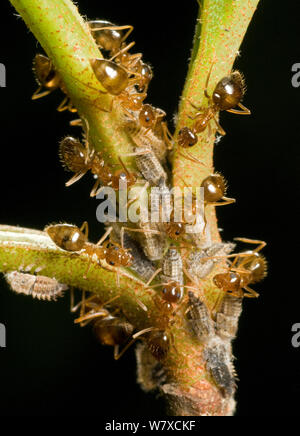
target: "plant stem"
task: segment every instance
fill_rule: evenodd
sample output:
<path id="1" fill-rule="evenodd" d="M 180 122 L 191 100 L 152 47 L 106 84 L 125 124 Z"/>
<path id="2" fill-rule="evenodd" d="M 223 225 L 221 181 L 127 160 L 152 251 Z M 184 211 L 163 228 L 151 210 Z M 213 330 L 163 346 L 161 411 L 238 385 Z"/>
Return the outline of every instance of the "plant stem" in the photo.
<path id="1" fill-rule="evenodd" d="M 87 120 L 89 127 L 89 138 L 96 150 L 100 150 L 111 163 L 116 164 L 118 156 L 132 151 L 132 145 L 122 127 L 122 112 L 116 100 L 112 112 L 106 112 L 101 109 L 110 107 L 111 97 L 101 92 L 101 86 L 95 77 L 90 66 L 89 59 L 99 57 L 99 51 L 85 23 L 70 0 L 10 0 L 41 44 L 61 75 L 68 93 L 80 116 Z M 0 230 L 0 271 L 22 270 L 37 271 L 41 274 L 53 277 L 63 283 L 97 293 L 103 302 L 121 293 L 121 297 L 115 303 L 137 330 L 159 325 L 160 314 L 153 300 L 154 290 L 146 290 L 140 281 L 127 272 L 128 277 L 121 277 L 120 287 L 116 287 L 116 275 L 94 263 L 86 275 L 89 259 L 79 254 L 70 254 L 56 248 L 44 233 L 2 226 Z M 208 105 L 203 93 L 208 72 L 215 61 L 208 88 L 210 94 L 218 80 L 230 72 L 238 50 L 257 4 L 259 0 L 202 0 L 190 66 L 179 109 L 178 123 L 176 129 L 175 140 L 181 127 L 192 125 L 189 116 L 193 113 L 189 100 L 202 107 Z M 169 327 L 169 332 L 174 339 L 174 344 L 163 363 L 164 368 L 168 376 L 168 383 L 160 387 L 169 398 L 173 413 L 177 415 L 231 415 L 234 409 L 234 399 L 223 397 L 206 366 L 202 353 L 204 346 L 192 337 L 186 325 L 185 307 L 181 306 L 176 312 L 176 322 Z M 210 136 L 207 129 L 199 138 L 198 144 L 193 148 L 193 153 L 204 165 L 195 164 L 185 159 L 175 150 L 173 158 L 173 186 L 181 186 L 183 178 L 191 187 L 198 187 L 203 179 L 212 172 L 214 129 Z M 212 307 L 220 293 L 209 276 L 201 285 Z M 207 207 L 206 218 L 211 229 L 214 242 L 219 239 L 214 207 Z M 146 314 L 138 306 L 136 297 L 149 308 Z M 135 168 L 134 157 L 125 159 L 130 168 Z"/>
<path id="2" fill-rule="evenodd" d="M 104 89 L 96 78 L 90 65 L 89 59 L 102 57 L 100 52 L 90 32 L 87 24 L 80 15 L 76 6 L 69 0 L 10 0 L 12 4 L 20 14 L 29 28 L 40 43 L 61 75 L 69 96 L 80 116 L 87 120 L 89 127 L 89 139 L 95 149 L 102 152 L 107 162 L 119 165 L 118 156 L 127 154 L 132 151 L 132 144 L 123 129 L 119 129 L 122 122 L 122 113 L 117 101 L 114 101 L 113 110 L 109 113 L 112 99 L 108 93 L 103 94 Z M 130 157 L 124 157 L 128 167 L 135 168 L 134 159 Z"/>
<path id="3" fill-rule="evenodd" d="M 189 118 L 195 111 L 188 101 L 192 101 L 197 107 L 207 107 L 208 101 L 204 94 L 205 85 L 210 69 L 213 64 L 208 87 L 208 94 L 211 95 L 216 84 L 220 79 L 230 73 L 246 31 L 257 6 L 259 0 L 203 0 L 199 9 L 199 14 L 191 60 L 179 108 L 175 137 L 176 139 L 180 129 L 185 126 L 190 127 L 193 121 Z M 175 151 L 173 162 L 173 186 L 182 186 L 182 179 L 184 179 L 189 187 L 199 187 L 202 180 L 212 172 L 213 164 L 213 156 L 216 127 L 211 120 L 211 134 L 208 128 L 200 135 L 198 142 L 193 148 L 191 153 L 204 164 L 197 164 L 185 159 Z M 206 217 L 211 229 L 213 241 L 220 240 L 214 207 L 208 206 L 206 212 Z"/>

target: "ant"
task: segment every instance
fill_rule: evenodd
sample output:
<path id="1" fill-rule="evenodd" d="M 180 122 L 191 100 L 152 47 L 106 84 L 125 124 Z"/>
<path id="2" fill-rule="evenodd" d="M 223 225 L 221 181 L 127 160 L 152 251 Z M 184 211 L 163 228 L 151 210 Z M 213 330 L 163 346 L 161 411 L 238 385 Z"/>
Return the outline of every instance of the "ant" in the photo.
<path id="1" fill-rule="evenodd" d="M 151 129 L 155 135 L 160 138 L 164 140 L 169 150 L 173 148 L 173 138 L 167 126 L 167 122 L 163 120 L 166 115 L 164 111 L 158 108 L 154 108 L 151 104 L 144 104 L 143 105 L 139 113 L 138 118 L 140 126 L 145 128 L 147 130 L 143 133 L 146 135 Z"/>
<path id="2" fill-rule="evenodd" d="M 234 239 L 246 243 L 259 244 L 256 249 L 233 255 L 224 256 L 229 257 L 236 256 L 230 267 L 229 271 L 224 273 L 220 273 L 214 276 L 213 281 L 215 285 L 226 293 L 234 297 L 243 298 L 243 297 L 256 298 L 260 295 L 248 286 L 249 284 L 256 283 L 262 280 L 266 276 L 267 270 L 267 263 L 265 257 L 258 253 L 265 247 L 266 243 L 267 242 L 245 238 L 236 238 Z"/>
<path id="3" fill-rule="evenodd" d="M 39 86 L 32 96 L 32 101 L 43 97 L 49 94 L 56 89 L 60 88 L 66 96 L 59 106 L 58 106 L 57 110 L 61 112 L 65 110 L 69 110 L 71 112 L 77 112 L 77 109 L 73 107 L 72 103 L 69 99 L 65 86 L 59 74 L 53 65 L 52 61 L 47 57 L 41 54 L 37 54 L 34 59 L 33 64 L 33 70 L 35 74 Z M 40 92 L 44 88 L 47 90 Z"/>
<path id="4" fill-rule="evenodd" d="M 117 268 L 123 267 L 130 267 L 132 263 L 132 256 L 130 252 L 117 244 L 108 240 L 103 244 L 105 240 L 109 235 L 113 228 L 109 228 L 96 244 L 88 242 L 88 223 L 85 221 L 80 228 L 71 224 L 56 224 L 47 226 L 45 230 L 56 245 L 60 248 L 67 251 L 84 253 L 89 256 L 90 260 L 85 276 L 87 275 L 92 262 L 95 257 L 98 264 L 101 264 L 101 260 L 105 260 L 108 265 L 116 268 L 117 270 L 117 283 L 119 283 L 119 273 Z"/>
<path id="5" fill-rule="evenodd" d="M 110 22 L 99 20 L 89 21 L 88 24 L 95 40 L 98 46 L 108 52 L 112 56 L 110 60 L 115 59 L 116 62 L 136 73 L 139 75 L 139 79 L 136 85 L 140 93 L 141 92 L 147 92 L 149 84 L 153 77 L 153 75 L 151 67 L 143 62 L 141 61 L 142 53 L 134 54 L 128 53 L 128 50 L 136 43 L 132 42 L 126 46 L 125 41 L 133 30 L 133 26 L 129 25 L 117 26 Z"/>
<path id="6" fill-rule="evenodd" d="M 99 297 L 94 295 L 86 299 L 85 296 L 85 292 L 83 292 L 82 301 L 76 306 L 72 307 L 71 311 L 74 312 L 81 306 L 80 311 L 80 315 L 74 322 L 83 326 L 87 325 L 88 323 L 93 322 L 93 329 L 95 336 L 102 345 L 114 346 L 114 359 L 117 360 L 123 355 L 125 350 L 122 350 L 119 354 L 119 346 L 124 344 L 129 338 L 131 336 L 134 329 L 133 325 L 127 321 L 124 317 L 120 317 L 110 313 L 108 309 L 104 308 L 118 298 L 119 298 L 119 294 L 107 301 L 103 304 L 99 299 Z"/>
<path id="7" fill-rule="evenodd" d="M 129 25 L 118 26 L 108 21 L 102 20 L 92 20 L 87 23 L 98 46 L 113 55 L 119 52 L 123 44 L 133 30 L 133 26 Z M 122 32 L 127 29 L 127 32 Z"/>
<path id="8" fill-rule="evenodd" d="M 214 206 L 222 206 L 234 203 L 237 201 L 233 198 L 229 198 L 225 196 L 227 189 L 227 183 L 225 179 L 221 174 L 216 172 L 206 177 L 202 182 L 200 187 L 204 189 L 204 204 Z M 199 159 L 192 155 L 187 152 L 186 154 L 181 152 L 180 151 L 180 155 L 187 159 L 200 165 L 205 166 Z"/>
<path id="9" fill-rule="evenodd" d="M 217 130 L 223 137 L 226 133 L 220 125 L 216 117 L 219 111 L 226 111 L 236 114 L 247 115 L 251 114 L 250 110 L 243 105 L 241 101 L 245 93 L 245 84 L 243 76 L 239 71 L 232 71 L 229 76 L 223 77 L 217 84 L 211 97 L 207 91 L 210 77 L 214 63 L 213 62 L 206 80 L 204 94 L 208 101 L 208 106 L 206 109 L 197 106 L 190 101 L 189 100 L 190 105 L 198 111 L 194 116 L 189 118 L 195 121 L 192 128 L 185 127 L 179 131 L 178 142 L 181 147 L 188 148 L 196 144 L 198 140 L 197 133 L 202 133 L 208 125 L 211 119 L 214 119 L 217 126 Z M 237 105 L 242 110 L 234 109 Z"/>
<path id="10" fill-rule="evenodd" d="M 90 172 L 98 177 L 90 194 L 92 197 L 97 195 L 100 192 L 99 185 L 109 185 L 115 190 L 119 190 L 120 184 L 125 183 L 129 188 L 137 182 L 137 175 L 128 171 L 120 156 L 119 161 L 123 169 L 113 172 L 100 156 L 100 152 L 90 151 L 87 142 L 85 147 L 78 139 L 68 136 L 60 142 L 59 149 L 60 158 L 64 166 L 75 174 L 66 184 L 66 186 L 70 186 L 81 178 L 90 170 Z"/>
<path id="11" fill-rule="evenodd" d="M 97 79 L 102 85 L 108 93 L 115 97 L 117 97 L 124 111 L 130 116 L 132 116 L 130 111 L 137 111 L 142 108 L 143 102 L 147 95 L 146 91 L 140 92 L 134 92 L 133 87 L 140 84 L 139 83 L 140 78 L 144 82 L 145 80 L 140 73 L 132 70 L 129 70 L 124 66 L 113 61 L 113 58 L 109 59 L 104 59 L 98 58 L 90 59 L 90 64 Z M 112 100 L 113 105 L 114 100 Z"/>

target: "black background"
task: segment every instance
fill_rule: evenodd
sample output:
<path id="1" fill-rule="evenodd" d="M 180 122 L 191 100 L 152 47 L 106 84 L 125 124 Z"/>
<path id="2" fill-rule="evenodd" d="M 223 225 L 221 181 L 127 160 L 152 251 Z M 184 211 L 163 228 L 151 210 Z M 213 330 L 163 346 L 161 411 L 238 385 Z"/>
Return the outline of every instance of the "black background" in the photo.
<path id="1" fill-rule="evenodd" d="M 296 415 L 300 392 L 300 350 L 291 346 L 291 326 L 300 321 L 298 237 L 297 213 L 299 202 L 299 146 L 300 88 L 292 88 L 291 81 L 293 64 L 300 61 L 299 11 L 295 3 L 264 0 L 260 4 L 246 35 L 235 67 L 244 72 L 247 83 L 247 93 L 243 102 L 252 110 L 252 117 L 241 117 L 226 113 L 221 115 L 221 123 L 227 133 L 215 150 L 215 167 L 227 177 L 229 185 L 228 195 L 237 198 L 237 204 L 217 210 L 225 241 L 240 236 L 266 240 L 268 244 L 265 253 L 269 261 L 269 277 L 255 288 L 261 293 L 259 300 L 245 300 L 238 338 L 234 345 L 239 382 L 237 416 L 280 415 Z M 0 320 L 7 328 L 7 349 L 0 349 L 0 415 L 48 415 L 145 416 L 150 415 L 163 416 L 162 403 L 149 394 L 144 394 L 135 383 L 135 361 L 133 348 L 118 363 L 112 359 L 112 350 L 98 345 L 88 327 L 82 328 L 73 325 L 74 315 L 70 314 L 68 296 L 55 303 L 45 303 L 12 294 L 2 277 L 0 283 Z M 7 88 L 0 88 L 1 169 L 0 174 L 1 200 L 0 223 L 42 229 L 49 222 L 67 221 L 79 224 L 85 219 L 90 223 L 91 240 L 96 240 L 101 231 L 95 215 L 97 201 L 89 198 L 92 180 L 88 176 L 68 189 L 63 188 L 68 176 L 61 167 L 57 154 L 57 142 L 67 133 L 78 133 L 67 125 L 72 116 L 68 113 L 58 113 L 55 109 L 62 99 L 58 92 L 36 102 L 29 100 L 36 86 L 31 70 L 32 59 L 40 47 L 8 2 L 2 0 L 0 34 L 1 41 L 0 60 L 7 70 Z M 168 1 L 140 2 L 78 0 L 79 11 L 90 18 L 104 18 L 120 24 L 132 24 L 135 28 L 133 37 L 136 42 L 136 51 L 144 52 L 144 59 L 153 65 L 155 76 L 150 86 L 148 102 L 167 111 L 171 123 L 183 85 L 192 41 L 197 9 L 197 0 L 180 3 Z"/>

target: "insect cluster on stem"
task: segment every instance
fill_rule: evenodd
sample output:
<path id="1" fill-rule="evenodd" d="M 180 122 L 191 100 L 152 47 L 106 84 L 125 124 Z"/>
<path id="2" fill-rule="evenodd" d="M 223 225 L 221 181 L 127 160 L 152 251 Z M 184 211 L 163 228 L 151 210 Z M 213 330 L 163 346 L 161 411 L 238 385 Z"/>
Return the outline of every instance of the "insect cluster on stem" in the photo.
<path id="1" fill-rule="evenodd" d="M 121 127 L 132 141 L 132 150 L 127 154 L 134 158 L 135 170 L 128 169 L 122 156 L 118 156 L 117 169 L 107 162 L 101 151 L 95 149 L 89 138 L 89 126 L 86 119 L 77 120 L 72 124 L 84 127 L 84 141 L 68 135 L 59 142 L 59 154 L 62 165 L 74 175 L 65 185 L 70 186 L 90 171 L 96 179 L 90 195 L 95 196 L 105 187 L 110 187 L 119 194 L 122 183 L 129 189 L 142 182 L 145 192 L 149 188 L 156 188 L 157 196 L 151 193 L 152 204 L 159 218 L 156 222 L 148 219 L 141 213 L 137 223 L 108 223 L 106 232 L 97 243 L 88 242 L 88 222 L 80 226 L 65 223 L 48 225 L 45 230 L 57 247 L 76 256 L 88 257 L 88 265 L 83 277 L 87 279 L 90 268 L 106 268 L 116 273 L 117 295 L 103 302 L 97 295 L 86 296 L 83 291 L 81 303 L 72 306 L 72 311 L 81 310 L 75 323 L 82 325 L 92 323 L 95 334 L 102 344 L 114 346 L 114 356 L 117 360 L 139 338 L 156 361 L 165 362 L 177 346 L 173 328 L 179 327 L 186 330 L 192 339 L 202 345 L 202 356 L 213 380 L 224 396 L 232 396 L 235 387 L 231 348 L 231 342 L 236 333 L 244 297 L 253 298 L 259 294 L 250 286 L 265 278 L 267 263 L 261 252 L 266 242 L 244 238 L 236 238 L 239 242 L 256 245 L 255 249 L 233 253 L 235 243 L 213 241 L 206 216 L 208 207 L 233 204 L 236 200 L 226 196 L 226 182 L 223 176 L 213 170 L 199 184 L 203 191 L 202 228 L 192 233 L 187 232 L 187 227 L 194 224 L 200 215 L 195 194 L 191 195 L 190 216 L 175 220 L 175 198 L 172 194 L 168 158 L 176 145 L 183 158 L 201 166 L 204 164 L 186 150 L 198 144 L 198 135 L 208 129 L 211 133 L 213 121 L 220 135 L 226 134 L 218 121 L 218 112 L 223 111 L 239 114 L 251 114 L 241 102 L 245 92 L 244 77 L 237 70 L 218 81 L 211 96 L 207 92 L 213 64 L 207 77 L 204 93 L 208 102 L 206 109 L 189 102 L 197 112 L 189 117 L 192 121 L 191 126 L 182 127 L 175 139 L 168 129 L 164 111 L 145 102 L 153 74 L 151 66 L 143 61 L 142 54 L 130 52 L 135 42 L 126 43 L 133 29 L 130 25 L 119 26 L 104 20 L 87 21 L 88 28 L 105 57 L 89 59 L 93 73 L 112 100 L 110 111 L 117 105 L 123 115 Z M 122 297 L 119 288 L 119 276 L 128 272 L 143 283 L 145 291 L 151 290 L 157 318 L 151 317 L 143 329 L 137 329 L 133 322 L 118 307 L 118 299 Z M 67 288 L 53 278 L 48 280 L 39 275 L 19 271 L 8 274 L 6 278 L 16 292 L 48 300 L 54 299 Z M 40 88 L 31 97 L 36 100 L 59 88 L 66 96 L 57 110 L 76 111 L 61 77 L 50 59 L 38 53 L 34 60 L 34 70 Z M 210 283 L 217 294 L 214 305 L 206 298 L 205 283 Z M 147 313 L 147 308 L 141 298 L 135 297 L 136 304 Z M 135 197 L 130 203 L 140 200 Z"/>

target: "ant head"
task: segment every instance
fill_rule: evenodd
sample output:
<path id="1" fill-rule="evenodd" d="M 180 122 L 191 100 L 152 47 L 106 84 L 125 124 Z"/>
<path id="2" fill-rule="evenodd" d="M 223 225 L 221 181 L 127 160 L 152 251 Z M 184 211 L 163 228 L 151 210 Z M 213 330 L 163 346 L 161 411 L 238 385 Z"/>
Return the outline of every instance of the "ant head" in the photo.
<path id="1" fill-rule="evenodd" d="M 185 224 L 181 222 L 171 222 L 166 225 L 166 232 L 170 239 L 177 240 L 182 237 L 185 233 Z"/>
<path id="2" fill-rule="evenodd" d="M 109 243 L 107 246 L 106 261 L 109 265 L 117 267 L 124 266 L 122 267 L 127 267 L 131 265 L 133 260 L 133 258 L 129 251 L 122 248 L 116 245 Z"/>
<path id="3" fill-rule="evenodd" d="M 122 184 L 123 186 L 128 188 L 132 186 L 136 183 L 137 178 L 135 174 L 123 170 L 120 170 L 116 171 L 112 179 L 112 188 L 116 190 L 122 189 Z"/>
<path id="4" fill-rule="evenodd" d="M 156 113 L 154 108 L 149 104 L 144 104 L 139 114 L 139 121 L 142 127 L 149 128 L 153 127 L 156 121 Z"/>

